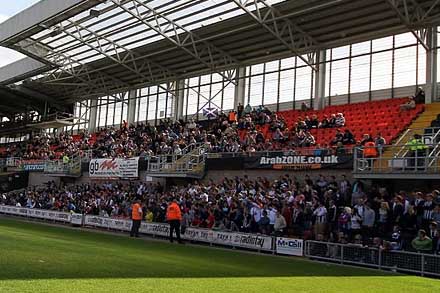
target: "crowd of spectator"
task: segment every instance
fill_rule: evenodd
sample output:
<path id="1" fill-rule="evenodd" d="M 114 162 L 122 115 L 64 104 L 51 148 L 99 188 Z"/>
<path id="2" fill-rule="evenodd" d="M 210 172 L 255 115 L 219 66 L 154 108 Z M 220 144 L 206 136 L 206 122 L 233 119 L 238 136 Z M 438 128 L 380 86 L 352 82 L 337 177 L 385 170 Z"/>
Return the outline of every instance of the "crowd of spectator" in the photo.
<path id="1" fill-rule="evenodd" d="M 246 176 L 242 178 L 225 178 L 219 182 L 210 181 L 203 183 L 196 181 L 186 186 L 165 188 L 159 183 L 114 182 L 65 186 L 59 187 L 52 182 L 43 187 L 32 187 L 25 191 L 5 194 L 0 198 L 0 204 L 90 214 L 116 218 L 128 218 L 130 214 L 130 206 L 134 200 L 140 199 L 144 210 L 145 220 L 149 222 L 165 222 L 166 205 L 171 199 L 176 198 L 182 210 L 184 227 L 196 227 L 228 231 L 237 231 L 270 235 L 292 236 L 344 244 L 349 243 L 372 246 L 377 245 L 386 250 L 412 250 L 439 253 L 440 201 L 440 193 L 437 189 L 430 193 L 415 192 L 411 193 L 401 192 L 391 194 L 384 188 L 374 187 L 365 187 L 361 181 L 349 182 L 344 175 L 340 178 L 320 176 L 314 180 L 307 175 L 301 180 L 284 175 L 272 181 L 262 177 L 253 179 Z"/>
<path id="2" fill-rule="evenodd" d="M 93 135 L 84 130 L 75 136 L 65 132 L 57 134 L 42 133 L 34 136 L 25 142 L 9 144 L 2 153 L 2 157 L 19 157 L 25 159 L 35 159 L 48 160 L 59 159 L 90 151 L 94 158 L 123 157 L 165 155 L 173 154 L 180 155 L 188 145 L 200 143 L 205 144 L 210 152 L 248 152 L 282 150 L 291 150 L 297 148 L 312 147 L 325 148 L 331 151 L 338 145 L 339 131 L 335 140 L 324 145 L 317 145 L 316 141 L 310 130 L 320 128 L 336 128 L 345 126 L 345 119 L 343 113 L 334 114 L 319 121 L 316 115 L 309 117 L 299 118 L 295 125 L 289 129 L 284 119 L 264 106 L 256 107 L 238 105 L 237 111 L 231 111 L 227 114 L 223 113 L 207 122 L 199 123 L 192 119 L 173 121 L 167 118 L 160 121 L 157 126 L 146 123 L 139 123 L 135 125 L 129 125 L 124 121 L 120 127 L 106 127 L 99 130 Z M 354 144 L 354 136 L 350 140 L 345 137 L 341 141 L 342 145 Z M 264 126 L 269 132 L 263 131 Z"/>

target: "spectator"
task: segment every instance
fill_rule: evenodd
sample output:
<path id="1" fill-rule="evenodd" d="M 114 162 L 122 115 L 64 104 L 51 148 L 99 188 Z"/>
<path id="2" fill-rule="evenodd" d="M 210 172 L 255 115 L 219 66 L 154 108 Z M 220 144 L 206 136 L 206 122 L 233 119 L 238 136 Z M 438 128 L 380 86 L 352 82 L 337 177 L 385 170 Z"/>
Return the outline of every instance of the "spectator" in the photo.
<path id="1" fill-rule="evenodd" d="M 310 110 L 309 106 L 304 102 L 302 102 L 301 107 L 301 111 L 305 112 Z"/>
<path id="2" fill-rule="evenodd" d="M 331 127 L 329 125 L 329 120 L 327 115 L 324 115 L 324 117 L 321 122 L 319 126 L 321 128 L 327 128 Z"/>
<path id="3" fill-rule="evenodd" d="M 329 127 L 331 128 L 336 127 L 336 114 L 332 114 L 330 117 L 329 121 L 328 126 Z"/>
<path id="4" fill-rule="evenodd" d="M 418 87 L 418 88 L 415 95 L 414 96 L 413 100 L 414 100 L 416 104 L 424 104 L 425 102 L 425 93 L 422 87 Z"/>
<path id="5" fill-rule="evenodd" d="M 379 131 L 375 139 L 375 144 L 380 155 L 381 154 L 383 153 L 383 149 L 386 144 L 386 140 L 385 139 Z"/>
<path id="6" fill-rule="evenodd" d="M 284 235 L 284 231 L 287 226 L 287 225 L 286 221 L 284 217 L 280 212 L 276 211 L 276 215 L 274 227 L 274 232 L 276 236 L 280 236 Z"/>
<path id="7" fill-rule="evenodd" d="M 355 137 L 348 128 L 344 132 L 342 140 L 342 144 L 345 145 L 350 145 L 355 144 Z"/>
<path id="8" fill-rule="evenodd" d="M 343 113 L 338 113 L 336 116 L 335 123 L 335 127 L 344 127 L 345 125 L 345 116 L 344 118 Z"/>
<path id="9" fill-rule="evenodd" d="M 340 129 L 337 129 L 335 136 L 335 138 L 331 141 L 331 145 L 338 145 L 336 144 L 341 143 L 343 144 L 344 135 L 341 131 Z"/>
<path id="10" fill-rule="evenodd" d="M 418 233 L 418 236 L 412 240 L 411 244 L 413 249 L 419 252 L 430 253 L 432 250 L 432 241 L 426 234 L 425 230 L 421 229 Z"/>
<path id="11" fill-rule="evenodd" d="M 262 214 L 262 216 L 258 222 L 259 230 L 260 233 L 263 234 L 269 235 L 271 233 L 270 228 L 270 218 L 269 220 L 268 214 L 266 210 L 264 210 Z"/>
<path id="12" fill-rule="evenodd" d="M 416 108 L 416 103 L 414 99 L 415 98 L 409 98 L 407 102 L 401 105 L 400 106 L 400 111 L 408 111 L 412 110 Z"/>

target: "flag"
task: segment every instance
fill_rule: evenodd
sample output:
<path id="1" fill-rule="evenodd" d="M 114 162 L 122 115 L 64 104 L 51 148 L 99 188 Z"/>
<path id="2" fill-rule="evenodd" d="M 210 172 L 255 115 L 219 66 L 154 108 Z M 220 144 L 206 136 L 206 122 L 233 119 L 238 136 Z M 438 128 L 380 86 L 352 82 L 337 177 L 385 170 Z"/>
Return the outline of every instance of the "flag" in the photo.
<path id="1" fill-rule="evenodd" d="M 203 110 L 203 115 L 209 119 L 212 119 L 217 118 L 218 114 L 218 109 L 216 108 L 206 108 L 204 109 Z"/>

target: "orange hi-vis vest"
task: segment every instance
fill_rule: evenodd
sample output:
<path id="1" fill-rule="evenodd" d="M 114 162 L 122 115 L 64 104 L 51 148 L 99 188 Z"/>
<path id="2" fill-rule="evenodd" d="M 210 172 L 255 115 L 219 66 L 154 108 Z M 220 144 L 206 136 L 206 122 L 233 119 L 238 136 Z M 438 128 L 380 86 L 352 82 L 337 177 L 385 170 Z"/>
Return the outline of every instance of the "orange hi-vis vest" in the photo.
<path id="1" fill-rule="evenodd" d="M 182 217 L 180 208 L 178 204 L 174 202 L 172 202 L 168 207 L 166 216 L 168 221 L 177 220 L 182 220 Z"/>
<path id="2" fill-rule="evenodd" d="M 236 121 L 236 113 L 233 111 L 232 110 L 229 114 L 229 117 L 228 118 L 230 122 Z"/>
<path id="3" fill-rule="evenodd" d="M 141 207 L 138 203 L 136 203 L 132 205 L 132 220 L 142 220 L 142 212 L 140 211 Z"/>
<path id="4" fill-rule="evenodd" d="M 366 142 L 364 146 L 364 157 L 369 158 L 373 158 L 378 156 L 378 155 L 375 143 L 371 141 L 370 142 Z"/>

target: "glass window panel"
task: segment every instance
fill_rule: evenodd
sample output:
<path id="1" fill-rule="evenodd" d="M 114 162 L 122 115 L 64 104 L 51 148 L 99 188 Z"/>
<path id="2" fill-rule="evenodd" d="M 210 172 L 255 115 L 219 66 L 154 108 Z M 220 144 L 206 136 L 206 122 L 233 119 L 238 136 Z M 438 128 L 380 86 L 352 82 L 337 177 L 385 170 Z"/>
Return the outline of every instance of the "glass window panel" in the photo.
<path id="1" fill-rule="evenodd" d="M 264 104 L 267 105 L 273 104 L 277 103 L 278 91 L 278 72 L 267 74 L 266 74 L 265 78 L 264 97 Z"/>
<path id="2" fill-rule="evenodd" d="M 281 60 L 281 69 L 293 68 L 295 65 L 295 57 L 290 57 L 292 58 L 285 58 Z"/>
<path id="3" fill-rule="evenodd" d="M 268 72 L 278 71 L 279 67 L 279 60 L 277 60 L 270 62 L 266 63 L 266 66 L 265 71 Z"/>
<path id="4" fill-rule="evenodd" d="M 350 47 L 351 46 L 344 46 L 342 47 L 335 48 L 333 49 L 332 58 L 333 60 L 338 59 L 349 57 Z"/>
<path id="5" fill-rule="evenodd" d="M 406 86 L 418 84 L 417 83 L 416 75 L 417 73 L 416 69 L 417 65 L 417 49 L 415 45 L 414 47 L 410 47 L 399 49 L 395 51 L 395 62 L 394 83 L 394 87 L 401 87 Z"/>
<path id="6" fill-rule="evenodd" d="M 369 91 L 370 64 L 370 55 L 365 55 L 367 56 L 363 56 L 357 57 L 352 59 L 351 80 L 350 91 L 351 93 L 364 92 Z"/>
<path id="7" fill-rule="evenodd" d="M 255 76 L 251 78 L 250 93 L 250 105 L 253 106 L 258 106 L 262 104 L 262 98 L 263 80 L 263 76 L 259 75 L 261 76 Z"/>
<path id="8" fill-rule="evenodd" d="M 280 103 L 287 102 L 292 102 L 293 100 L 294 86 L 294 69 L 283 71 L 280 74 L 280 95 L 279 99 Z"/>
<path id="9" fill-rule="evenodd" d="M 313 70 L 309 67 L 302 67 L 297 69 L 295 96 L 295 101 L 308 100 L 312 99 L 311 98 L 311 88 L 312 74 L 311 70 Z"/>
<path id="10" fill-rule="evenodd" d="M 372 55 L 372 75 L 371 80 L 372 86 L 372 90 L 376 90 L 385 89 L 391 88 L 392 84 L 391 85 L 392 79 L 391 80 L 392 70 L 392 51 L 377 53 Z"/>
<path id="11" fill-rule="evenodd" d="M 372 41 L 373 43 L 372 47 L 374 52 L 380 51 L 388 49 L 392 49 L 393 45 L 393 37 L 391 36 L 389 37 L 388 37 L 377 39 Z"/>
<path id="12" fill-rule="evenodd" d="M 352 56 L 366 54 L 370 53 L 371 41 L 367 41 L 365 42 L 357 43 L 352 45 Z"/>
<path id="13" fill-rule="evenodd" d="M 400 34 L 395 36 L 395 47 L 399 47 L 409 45 L 418 43 L 417 42 L 417 40 L 414 35 L 410 32 L 402 34 Z"/>
<path id="14" fill-rule="evenodd" d="M 155 94 L 149 96 L 148 107 L 147 120 L 155 120 L 156 116 L 156 107 L 157 95 Z"/>
<path id="15" fill-rule="evenodd" d="M 348 87 L 349 81 L 348 83 L 349 75 L 349 61 L 347 58 L 346 60 L 334 61 L 332 62 L 331 93 L 333 95 L 340 95 L 347 94 L 348 92 Z"/>

